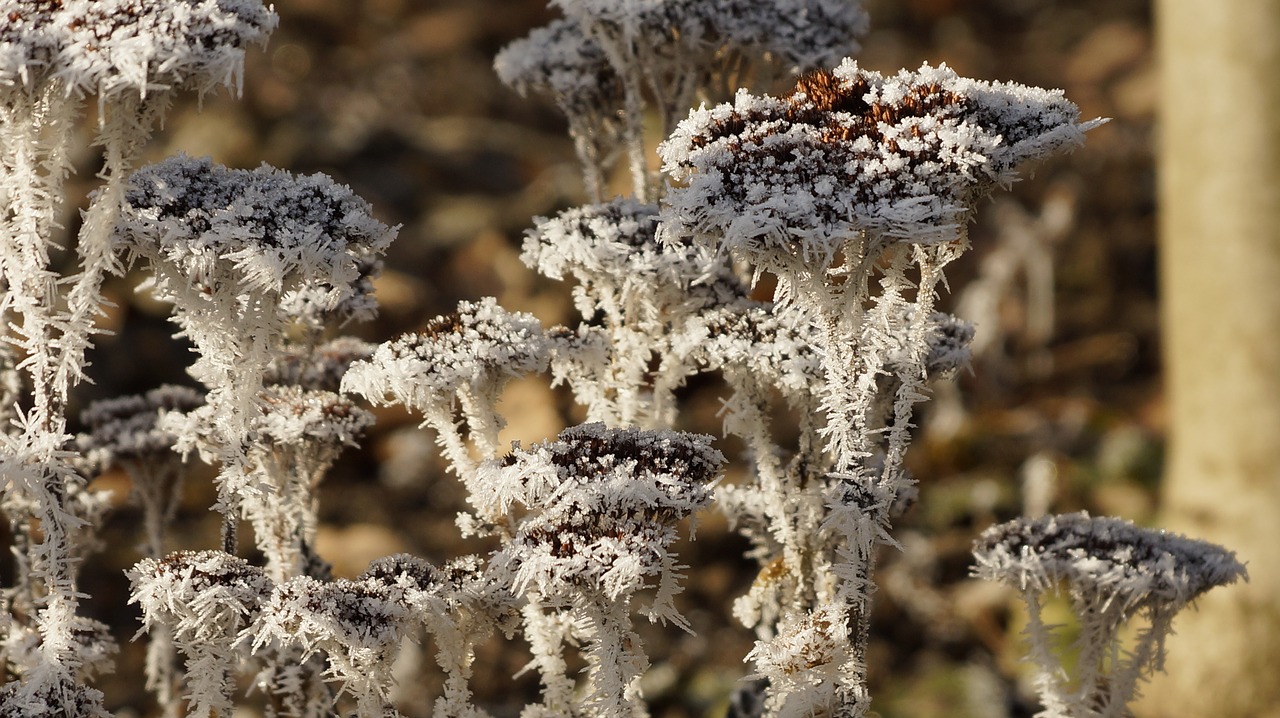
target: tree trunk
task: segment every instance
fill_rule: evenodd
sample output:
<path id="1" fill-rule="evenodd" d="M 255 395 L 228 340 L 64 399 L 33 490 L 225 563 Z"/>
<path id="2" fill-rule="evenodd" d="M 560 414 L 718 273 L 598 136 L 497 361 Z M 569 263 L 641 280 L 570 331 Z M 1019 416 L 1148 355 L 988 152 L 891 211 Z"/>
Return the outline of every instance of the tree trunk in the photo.
<path id="1" fill-rule="evenodd" d="M 1186 612 L 1175 621 L 1176 636 L 1169 642 L 1168 674 L 1148 687 L 1140 714 L 1153 717 L 1280 718 L 1280 555 L 1280 75 L 1280 0 L 1158 0 L 1156 6 L 1161 75 L 1159 178 L 1162 321 L 1170 438 L 1162 495 L 1165 527 L 1224 545 L 1248 565 L 1251 583 L 1213 590 L 1199 601 L 1199 612 Z"/>

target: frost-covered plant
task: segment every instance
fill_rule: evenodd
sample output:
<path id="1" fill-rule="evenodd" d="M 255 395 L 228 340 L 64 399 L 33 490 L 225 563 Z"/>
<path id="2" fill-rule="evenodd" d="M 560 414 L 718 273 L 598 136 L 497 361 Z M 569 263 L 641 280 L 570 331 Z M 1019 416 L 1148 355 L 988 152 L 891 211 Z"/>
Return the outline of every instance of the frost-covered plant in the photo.
<path id="1" fill-rule="evenodd" d="M 141 609 L 146 630 L 162 625 L 186 659 L 187 699 L 196 718 L 231 715 L 235 672 L 248 653 L 240 633 L 254 621 L 273 588 L 273 584 L 261 569 L 222 551 L 179 551 L 160 559 L 146 558 L 128 573 L 134 587 L 132 599 Z"/>
<path id="2" fill-rule="evenodd" d="M 630 198 L 619 198 L 607 203 L 570 209 L 551 219 L 539 219 L 536 227 L 527 234 L 521 258 L 526 265 L 555 280 L 576 279 L 573 294 L 576 307 L 586 321 L 601 321 L 609 345 L 606 363 L 594 366 L 583 364 L 575 371 L 566 373 L 581 401 L 591 408 L 591 419 L 614 425 L 639 425 L 651 428 L 670 426 L 676 413 L 674 392 L 696 368 L 684 359 L 688 352 L 671 342 L 685 335 L 680 328 L 711 308 L 740 300 L 748 291 L 724 263 L 693 246 L 661 246 L 656 240 L 659 213 L 658 206 L 642 204 Z M 651 374 L 650 365 L 656 362 L 659 367 Z"/>
<path id="3" fill-rule="evenodd" d="M 76 454 L 65 450 L 68 394 L 84 377 L 85 356 L 101 307 L 100 286 L 106 274 L 122 269 L 109 238 L 121 207 L 125 175 L 136 165 L 142 147 L 176 93 L 189 89 L 203 94 L 222 86 L 238 91 L 245 47 L 263 42 L 276 24 L 276 15 L 258 0 L 182 0 L 162 3 L 133 0 L 5 0 L 0 5 L 0 204 L 6 208 L 0 219 L 0 313 L 5 341 L 26 355 L 17 366 L 27 375 L 31 400 L 3 433 L 0 470 L 7 480 L 1 507 L 21 539 L 24 569 L 11 597 L 32 609 L 13 617 L 14 630 L 39 632 L 39 647 L 9 669 L 22 678 L 0 692 L 0 712 L 23 715 L 49 710 L 97 714 L 98 692 L 78 685 L 83 660 L 75 637 L 79 599 L 70 537 L 83 526 L 69 498 L 82 494 L 83 478 L 71 466 Z M 102 186 L 88 207 L 74 248 L 81 267 L 73 277 L 62 277 L 51 263 L 50 248 L 58 245 L 57 216 L 64 199 L 76 119 L 86 99 L 97 99 L 98 123 L 95 144 L 103 150 Z"/>
<path id="4" fill-rule="evenodd" d="M 1159 530 L 1145 529 L 1121 519 L 1079 513 L 1019 519 L 989 528 L 975 541 L 976 575 L 1011 586 L 1019 592 L 1028 610 L 1027 636 L 1031 659 L 1037 667 L 1036 685 L 1044 705 L 1043 718 L 1120 718 L 1129 714 L 1127 705 L 1137 696 L 1139 683 L 1164 666 L 1164 639 L 1171 633 L 1173 617 L 1206 591 L 1248 577 L 1234 553 L 1216 545 Z M 1069 681 L 1063 662 L 1054 649 L 1056 630 L 1043 622 L 1043 606 L 1048 597 L 1066 592 L 1080 632 L 1074 642 L 1075 674 Z M 1133 647 L 1126 647 L 1122 627 L 1139 625 Z"/>
<path id="5" fill-rule="evenodd" d="M 585 424 L 562 431 L 556 440 L 525 449 L 515 448 L 506 459 L 483 466 L 476 477 L 492 504 L 481 508 L 482 515 L 509 515 L 517 503 L 529 512 L 518 521 L 513 538 L 493 557 L 495 571 L 507 574 L 515 592 L 527 595 L 526 628 L 544 684 L 544 704 L 538 715 L 568 715 L 571 683 L 564 673 L 561 643 L 585 641 L 591 689 L 582 707 L 591 715 L 613 717 L 646 715 L 637 684 L 648 663 L 640 638 L 631 627 L 630 611 L 634 595 L 656 578 L 656 596 L 645 612 L 652 621 L 673 622 L 689 630 L 672 601 L 679 592 L 680 567 L 668 549 L 676 537 L 675 523 L 710 503 L 711 486 L 724 457 L 710 445 L 710 437 L 667 431 L 609 429 L 600 424 Z"/>
<path id="6" fill-rule="evenodd" d="M 852 61 L 868 18 L 859 0 L 552 0 L 565 16 L 503 51 L 495 63 L 502 79 L 521 93 L 548 93 L 568 117 L 592 203 L 534 221 L 521 258 L 544 276 L 571 281 L 580 324 L 553 328 L 483 298 L 378 346 L 347 338 L 323 343 L 331 329 L 374 314 L 374 281 L 396 230 L 376 220 L 368 204 L 325 176 L 297 177 L 267 166 L 242 171 L 179 155 L 126 176 L 175 91 L 238 87 L 243 47 L 264 39 L 276 17 L 256 0 L 0 0 L 0 255 L 1 313 L 9 346 L 0 346 L 0 461 L 19 583 L 3 592 L 3 666 L 12 680 L 0 688 L 0 716 L 104 716 L 100 694 L 84 684 L 111 656 L 107 626 L 76 615 L 75 565 L 91 550 L 107 501 L 85 488 L 90 471 L 124 464 L 144 513 L 147 555 L 127 573 L 149 637 L 148 682 L 167 716 L 180 716 L 179 683 L 195 717 L 231 715 L 238 679 L 253 676 L 269 717 L 394 716 L 395 661 L 408 642 L 429 634 L 446 681 L 434 715 L 487 718 L 469 686 L 478 644 L 494 633 L 527 641 L 543 695 L 522 718 L 646 716 L 640 678 L 650 664 L 632 614 L 691 630 L 676 604 L 683 567 L 673 549 L 682 522 L 715 503 L 750 541 L 760 573 L 733 613 L 754 635 L 751 715 L 861 717 L 869 712 L 868 645 L 876 550 L 894 542 L 890 523 L 916 496 L 904 463 L 914 409 L 932 379 L 965 365 L 973 326 L 934 309 L 945 266 L 968 246 L 965 227 L 979 198 L 1015 180 L 1022 164 L 1077 145 L 1090 127 L 1060 92 L 960 78 L 943 65 L 881 76 Z M 1170 616 L 1204 590 L 1244 575 L 1225 550 L 1142 531 L 1117 520 L 1073 516 L 998 526 L 979 543 L 980 573 L 1019 586 L 1031 604 L 1037 647 L 1047 646 L 1038 597 L 1064 582 L 1086 625 L 1081 679 L 1060 683 L 1042 654 L 1048 716 L 1119 716 L 1142 671 L 1158 665 Z M 376 560 L 358 577 L 337 579 L 317 551 L 316 486 L 342 449 L 357 445 L 374 419 L 343 393 L 420 412 L 467 491 L 473 513 L 458 517 L 461 533 L 488 541 L 487 552 L 434 565 L 405 553 Z M 102 277 L 139 260 L 200 356 L 188 371 L 208 392 L 170 388 L 95 405 L 83 415 L 88 432 L 73 442 L 64 413 L 70 387 L 81 378 Z M 106 184 L 92 199 L 77 246 L 82 272 L 64 281 L 49 266 L 74 117 L 85 100 L 97 98 Z M 580 401 L 589 420 L 539 444 L 499 446 L 499 398 L 511 379 L 547 371 Z M 217 468 L 222 549 L 163 553 L 165 527 L 180 498 L 182 463 L 193 450 Z M 717 373 L 733 393 L 724 404 L 725 430 L 744 440 L 746 468 L 737 484 L 717 485 L 724 458 L 710 437 L 682 432 L 678 388 L 697 373 Z M 605 201 L 608 168 L 625 151 L 634 195 Z M 1133 614 L 1150 621 L 1132 656 L 1121 653 L 1116 630 Z M 262 567 L 237 556 L 236 526 L 251 523 Z M 647 108 L 661 126 L 661 178 L 645 145 Z M 780 410 L 792 414 L 798 439 L 788 446 L 773 425 Z M 747 83 L 729 103 L 688 109 Z M 771 81 L 798 76 L 791 91 L 771 96 Z M 571 650 L 587 665 L 580 685 L 570 673 Z"/>
<path id="7" fill-rule="evenodd" d="M 507 312 L 490 297 L 477 303 L 461 302 L 456 312 L 431 319 L 422 332 L 408 334 L 378 346 L 368 360 L 352 364 L 342 382 L 342 390 L 360 395 L 378 404 L 396 403 L 424 414 L 424 424 L 433 428 L 456 474 L 465 479 L 471 475 L 475 464 L 453 417 L 459 408 L 482 455 L 487 459 L 499 455 L 498 435 L 503 423 L 495 408 L 502 389 L 510 379 L 545 369 L 548 357 L 543 328 L 533 315 Z"/>
<path id="8" fill-rule="evenodd" d="M 777 72 L 794 74 L 828 65 L 856 52 L 869 23 L 861 2 L 854 0 L 799 0 L 765 3 L 742 0 L 551 0 L 566 15 L 504 49 L 495 63 L 501 80 L 524 94 L 531 90 L 550 94 L 567 117 L 584 166 L 588 195 L 598 203 L 613 137 L 617 136 L 628 156 L 633 189 L 640 202 L 652 201 L 657 184 L 649 168 L 644 141 L 644 110 L 652 103 L 660 120 L 659 131 L 665 137 L 700 94 L 742 81 L 753 70 L 771 64 Z"/>
<path id="9" fill-rule="evenodd" d="M 360 292 L 369 266 L 386 248 L 397 232 L 372 217 L 367 203 L 324 175 L 300 177 L 266 166 L 251 171 L 227 169 L 204 159 L 176 156 L 136 172 L 125 198 L 126 209 L 114 237 L 131 259 L 146 259 L 153 276 L 148 285 L 154 295 L 175 305 L 174 318 L 201 354 L 189 373 L 209 388 L 202 452 L 222 464 L 219 480 L 220 508 L 231 517 L 246 493 L 254 492 L 248 456 L 262 411 L 263 376 L 274 358 L 282 352 L 286 331 L 297 316 L 285 308 L 289 297 L 307 291 L 321 307 L 336 307 Z"/>

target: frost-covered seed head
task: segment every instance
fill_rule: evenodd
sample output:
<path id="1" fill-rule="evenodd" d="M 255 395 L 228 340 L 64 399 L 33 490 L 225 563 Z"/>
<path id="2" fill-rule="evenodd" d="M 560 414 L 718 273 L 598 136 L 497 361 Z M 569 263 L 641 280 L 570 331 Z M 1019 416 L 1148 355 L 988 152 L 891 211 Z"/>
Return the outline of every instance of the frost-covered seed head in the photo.
<path id="1" fill-rule="evenodd" d="M 813 347 L 812 329 L 807 326 L 798 327 L 794 315 L 778 315 L 768 303 L 740 302 L 705 312 L 697 318 L 699 334 L 705 333 L 698 346 L 697 358 L 713 370 L 752 372 L 766 384 L 781 389 L 786 396 L 816 395 L 825 381 L 820 357 Z"/>
<path id="2" fill-rule="evenodd" d="M 243 626 L 255 615 L 272 590 L 271 582 L 260 568 L 252 566 L 244 560 L 221 551 L 178 551 L 160 559 L 143 559 L 128 574 L 133 586 L 131 601 L 140 605 L 148 625 L 163 623 L 173 629 L 175 638 L 184 642 L 213 641 L 223 643 L 234 640 Z"/>
<path id="3" fill-rule="evenodd" d="M 930 315 L 924 328 L 926 349 L 924 360 L 924 370 L 929 378 L 945 376 L 958 369 L 968 366 L 971 358 L 970 346 L 975 334 L 974 324 L 943 312 L 935 312 Z M 913 371 L 907 323 L 912 315 L 910 310 L 904 312 L 902 329 L 888 335 L 890 357 L 887 362 L 890 369 L 901 371 Z"/>
<path id="4" fill-rule="evenodd" d="M 1141 609 L 1178 610 L 1208 590 L 1248 576 L 1244 566 L 1236 560 L 1234 553 L 1214 544 L 1159 530 L 1141 528 L 1126 520 L 1110 517 L 1091 517 L 1085 512 L 1035 518 L 1022 518 L 991 527 L 977 539 L 974 549 L 977 576 L 1025 590 L 1046 591 L 1056 589 L 1059 583 L 1066 583 L 1072 595 L 1083 599 L 1087 605 L 1103 607 L 1118 603 L 1126 610 Z"/>
<path id="5" fill-rule="evenodd" d="M 537 93 L 551 96 L 564 113 L 571 118 L 599 117 L 603 120 L 614 116 L 614 110 L 623 106 L 623 93 L 621 80 L 613 70 L 601 48 L 583 33 L 578 23 L 567 19 L 556 19 L 544 27 L 535 29 L 526 37 L 511 43 L 496 56 L 494 66 L 500 81 L 523 95 Z"/>
<path id="6" fill-rule="evenodd" d="M 331 309 L 350 295 L 351 286 L 361 281 L 366 264 L 385 250 L 397 232 L 372 217 L 370 205 L 324 175 L 296 176 L 264 165 L 256 170 L 227 169 L 208 160 L 179 155 L 141 169 L 132 176 L 125 209 L 114 236 L 134 256 L 146 257 L 154 266 L 169 273 L 160 283 L 185 281 L 208 293 L 253 291 L 278 296 L 305 285 L 322 290 L 320 305 Z"/>
<path id="7" fill-rule="evenodd" d="M 800 72 L 833 65 L 845 57 L 856 55 L 861 49 L 859 41 L 869 28 L 869 17 L 860 0 L 794 0 L 790 2 L 759 2 L 755 0 L 705 0 L 693 3 L 704 8 L 717 36 L 724 38 L 727 44 L 745 56 L 765 55 L 779 61 L 786 69 Z"/>
<path id="8" fill-rule="evenodd" d="M 103 694 L 99 691 L 72 679 L 68 676 L 60 676 L 38 686 L 35 691 L 25 690 L 31 687 L 30 681 L 15 680 L 0 686 L 0 718 L 27 718 L 56 715 L 60 718 L 103 718 L 109 714 L 102 707 Z"/>
<path id="9" fill-rule="evenodd" d="M 737 253 L 765 269 L 801 262 L 813 271 L 827 268 L 845 240 L 866 231 L 879 241 L 939 242 L 957 237 L 974 201 L 995 185 L 1013 181 L 1019 163 L 1080 144 L 1085 126 L 1078 123 L 1078 109 L 1057 91 L 961 78 L 944 65 L 885 77 L 847 60 L 834 70 L 805 75 L 788 97 L 756 97 L 741 91 L 733 103 L 695 110 L 659 149 L 673 181 L 664 212 L 665 231 L 673 238 L 691 237 Z"/>
<path id="10" fill-rule="evenodd" d="M 298 386 L 275 386 L 264 389 L 260 396 L 263 415 L 253 430 L 260 444 L 272 446 L 357 446 L 364 433 L 375 422 L 372 414 L 356 405 L 350 400 L 334 392 L 311 390 Z"/>
<path id="11" fill-rule="evenodd" d="M 119 461 L 144 461 L 150 458 L 177 457 L 173 452 L 176 436 L 156 425 L 160 414 L 168 411 L 184 413 L 204 405 L 203 393 L 189 387 L 166 385 L 150 391 L 145 394 L 97 401 L 89 405 L 81 415 L 81 420 L 90 431 L 79 438 L 80 449 L 96 464 L 106 466 Z"/>
<path id="12" fill-rule="evenodd" d="M 309 577 L 297 577 L 277 587 L 263 611 L 264 619 L 278 638 L 296 640 L 310 651 L 318 649 L 329 651 L 372 651 L 383 655 L 396 647 L 404 637 L 406 625 L 410 617 L 403 590 L 371 581 L 340 580 L 331 582 L 322 582 Z"/>
<path id="13" fill-rule="evenodd" d="M 264 385 L 297 385 L 308 389 L 338 392 L 342 378 L 352 363 L 370 359 L 376 346 L 354 337 L 340 337 L 310 350 L 302 347 L 288 347 L 271 361 L 264 375 Z"/>
<path id="14" fill-rule="evenodd" d="M 526 234 L 521 260 L 527 265 L 552 279 L 576 278 L 581 286 L 580 309 L 588 318 L 601 308 L 651 319 L 681 308 L 691 311 L 732 301 L 746 294 L 746 288 L 719 262 L 708 258 L 704 250 L 687 243 L 660 244 L 656 238 L 659 208 L 628 198 L 619 198 L 606 203 L 570 209 L 551 219 L 537 219 L 538 225 Z"/>
<path id="15" fill-rule="evenodd" d="M 77 91 L 107 96 L 125 92 L 142 95 L 159 88 L 190 88 L 203 93 L 222 85 L 239 91 L 245 49 L 250 45 L 263 44 L 279 20 L 273 11 L 258 0 L 172 0 L 164 3 L 151 0 L 5 0 L 0 3 L 0 16 L 8 21 L 0 31 L 0 85 L 36 84 L 55 76 Z"/>
<path id="16" fill-rule="evenodd" d="M 606 428 L 601 424 L 587 424 L 564 430 L 556 440 L 524 449 L 518 447 L 504 460 L 483 465 L 478 480 L 490 490 L 485 494 L 502 512 L 515 501 L 535 512 L 523 521 L 514 540 L 494 558 L 497 565 L 510 569 L 516 589 L 532 588 L 546 600 L 567 600 L 583 591 L 615 600 L 644 586 L 647 577 L 661 576 L 671 565 L 665 550 L 675 538 L 674 523 L 711 501 L 711 483 L 724 459 L 710 444 L 710 437 L 677 432 Z"/>
<path id="17" fill-rule="evenodd" d="M 393 400 L 408 407 L 419 409 L 452 402 L 455 395 L 464 390 L 485 396 L 510 378 L 544 370 L 548 360 L 546 340 L 540 322 L 530 314 L 506 312 L 492 297 L 477 303 L 461 302 L 457 312 L 432 319 L 423 330 L 379 345 L 369 360 L 353 363 L 342 381 L 343 391 L 358 393 L 375 402 Z"/>
<path id="18" fill-rule="evenodd" d="M 318 335 L 328 326 L 341 327 L 352 321 L 369 321 L 377 316 L 378 304 L 375 295 L 374 279 L 381 274 L 384 266 L 380 257 L 362 257 L 357 260 L 357 275 L 355 281 L 337 286 L 324 282 L 302 285 L 285 293 L 281 301 L 281 313 Z"/>

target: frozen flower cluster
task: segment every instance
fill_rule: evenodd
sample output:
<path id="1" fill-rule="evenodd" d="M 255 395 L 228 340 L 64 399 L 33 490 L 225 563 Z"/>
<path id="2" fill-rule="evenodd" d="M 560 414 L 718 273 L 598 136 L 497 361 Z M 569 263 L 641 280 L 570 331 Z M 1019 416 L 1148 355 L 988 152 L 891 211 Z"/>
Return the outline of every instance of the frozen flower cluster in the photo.
<path id="1" fill-rule="evenodd" d="M 556 440 L 515 452 L 498 464 L 485 467 L 481 478 L 490 488 L 491 514 L 506 514 L 516 502 L 535 513 L 523 520 L 513 545 L 499 560 L 511 562 L 517 588 L 532 588 L 548 602 L 570 601 L 580 593 L 598 591 L 613 601 L 644 586 L 645 577 L 660 576 L 666 568 L 663 551 L 675 538 L 674 523 L 710 501 L 710 485 L 724 457 L 710 445 L 710 438 L 667 431 L 609 430 L 595 423 L 564 430 Z"/>
<path id="2" fill-rule="evenodd" d="M 976 575 L 1011 586 L 1022 594 L 1030 618 L 1027 630 L 1031 657 L 1038 670 L 1036 683 L 1045 707 L 1042 718 L 1069 718 L 1081 715 L 1116 718 L 1129 715 L 1128 703 L 1137 695 L 1138 684 L 1163 666 L 1164 638 L 1171 633 L 1173 617 L 1206 591 L 1247 577 L 1246 569 L 1231 552 L 1217 545 L 1158 530 L 1141 528 L 1128 521 L 1111 517 L 1092 517 L 1085 512 L 1015 520 L 989 528 L 975 541 Z M 1069 674 L 1052 648 L 1058 627 L 1046 625 L 1042 616 L 1045 597 L 1066 591 L 1081 634 L 1075 642 L 1078 653 L 1074 671 Z M 1138 626 L 1133 647 L 1123 648 L 1122 627 L 1132 624 Z"/>
<path id="3" fill-rule="evenodd" d="M 208 158 L 198 159 L 179 155 L 134 173 L 126 198 L 129 210 L 115 236 L 132 256 L 145 258 L 164 274 L 157 287 L 164 291 L 179 278 L 209 294 L 230 287 L 256 292 L 282 293 L 308 284 L 329 288 L 321 303 L 335 306 L 364 275 L 364 262 L 386 250 L 395 232 L 373 218 L 368 204 L 324 175 L 297 177 L 266 165 L 256 170 L 236 170 L 214 165 Z"/>
<path id="4" fill-rule="evenodd" d="M 974 202 L 992 187 L 1013 181 L 1018 164 L 1079 144 L 1088 125 L 1079 123 L 1077 109 L 1057 91 L 961 78 L 944 65 L 885 77 L 847 60 L 832 71 L 822 71 L 802 77 L 788 97 L 755 96 L 741 91 L 733 102 L 693 112 L 661 147 L 666 170 L 677 184 L 669 193 L 663 217 L 672 236 L 699 238 L 770 270 L 796 257 L 808 266 L 826 268 L 849 237 L 865 232 L 882 241 L 938 242 L 959 237 Z"/>
<path id="5" fill-rule="evenodd" d="M 1178 610 L 1212 587 L 1233 583 L 1247 574 L 1232 552 L 1210 543 L 1159 530 L 1141 528 L 1128 521 L 1112 517 L 1090 517 L 1086 512 L 1017 520 L 989 528 L 979 537 L 974 548 L 979 576 L 1007 584 L 1021 591 L 1052 592 L 1064 584 L 1075 599 L 1101 612 L 1115 607 L 1126 613 L 1148 610 Z"/>
<path id="6" fill-rule="evenodd" d="M 0 13 L 8 22 L 0 31 L 0 85 L 34 85 L 46 78 L 63 81 L 70 91 L 108 96 L 129 92 L 141 96 L 155 90 L 186 86 L 204 93 L 220 85 L 239 90 L 244 49 L 264 42 L 279 20 L 273 11 L 258 0 L 177 0 L 168 3 L 143 0 L 6 0 L 0 3 Z"/>

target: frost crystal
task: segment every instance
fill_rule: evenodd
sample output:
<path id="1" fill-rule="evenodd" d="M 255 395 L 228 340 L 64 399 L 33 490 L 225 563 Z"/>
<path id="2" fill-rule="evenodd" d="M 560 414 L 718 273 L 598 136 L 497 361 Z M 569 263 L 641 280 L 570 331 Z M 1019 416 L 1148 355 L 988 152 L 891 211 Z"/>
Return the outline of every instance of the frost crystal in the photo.
<path id="1" fill-rule="evenodd" d="M 1056 91 L 960 78 L 944 65 L 886 77 L 846 60 L 836 70 L 804 76 L 787 97 L 754 96 L 740 91 L 733 103 L 695 110 L 660 148 L 666 170 L 677 184 L 669 190 L 664 216 L 671 237 L 692 237 L 735 252 L 765 269 L 798 261 L 812 268 L 827 267 L 844 241 L 863 231 L 882 241 L 937 242 L 958 237 L 974 201 L 993 186 L 1013 181 L 1018 164 L 1081 143 L 1083 129 L 1076 107 Z"/>
<path id="2" fill-rule="evenodd" d="M 388 692 L 393 681 L 391 671 L 393 660 L 412 623 L 413 617 L 403 588 L 369 580 L 322 582 L 304 575 L 277 587 L 262 611 L 260 623 L 254 627 L 256 652 L 271 643 L 302 647 L 304 659 L 319 651 L 328 658 L 330 674 L 338 678 L 357 699 L 359 716 L 396 715 L 389 711 Z"/>

